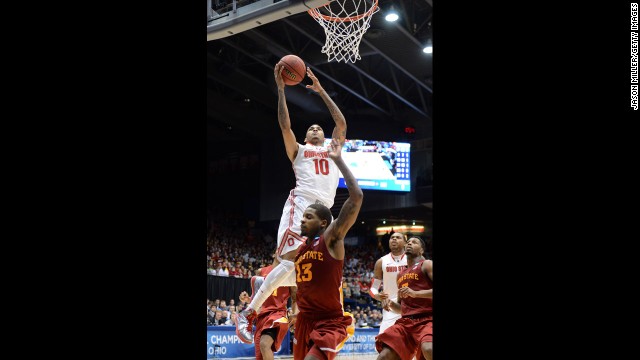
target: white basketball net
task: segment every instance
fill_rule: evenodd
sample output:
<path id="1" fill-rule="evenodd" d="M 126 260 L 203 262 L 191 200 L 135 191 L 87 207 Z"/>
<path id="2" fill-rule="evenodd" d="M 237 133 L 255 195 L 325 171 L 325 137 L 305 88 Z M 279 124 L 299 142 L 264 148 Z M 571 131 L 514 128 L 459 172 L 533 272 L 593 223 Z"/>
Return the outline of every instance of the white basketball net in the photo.
<path id="1" fill-rule="evenodd" d="M 333 60 L 339 62 L 344 61 L 345 63 L 349 61 L 353 63 L 361 58 L 359 54 L 359 47 L 362 37 L 369 27 L 373 14 L 379 11 L 378 0 L 334 0 L 334 1 L 314 9 L 308 10 L 308 12 L 324 29 L 326 37 L 326 41 L 321 52 L 327 54 L 329 62 Z"/>

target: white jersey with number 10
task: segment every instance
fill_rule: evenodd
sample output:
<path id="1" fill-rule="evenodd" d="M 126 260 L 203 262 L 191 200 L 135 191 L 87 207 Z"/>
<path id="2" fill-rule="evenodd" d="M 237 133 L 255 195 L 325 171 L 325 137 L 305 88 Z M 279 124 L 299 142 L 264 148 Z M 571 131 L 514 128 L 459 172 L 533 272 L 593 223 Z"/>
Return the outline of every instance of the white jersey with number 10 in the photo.
<path id="1" fill-rule="evenodd" d="M 309 144 L 302 145 L 298 143 L 298 153 L 292 165 L 296 178 L 296 186 L 292 193 L 298 196 L 304 196 L 313 203 L 319 201 L 330 209 L 333 204 L 339 180 L 339 170 L 333 160 L 329 158 L 327 148 L 322 146 L 316 146 Z"/>

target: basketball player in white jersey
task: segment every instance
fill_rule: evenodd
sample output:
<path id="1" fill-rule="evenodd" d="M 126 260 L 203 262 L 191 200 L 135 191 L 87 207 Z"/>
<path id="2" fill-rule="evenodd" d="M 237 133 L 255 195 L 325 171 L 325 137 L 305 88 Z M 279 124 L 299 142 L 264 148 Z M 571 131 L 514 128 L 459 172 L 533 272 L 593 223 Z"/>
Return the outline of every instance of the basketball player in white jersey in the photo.
<path id="1" fill-rule="evenodd" d="M 396 232 L 391 235 L 389 242 L 390 253 L 379 258 L 376 263 L 374 269 L 374 277 L 369 292 L 370 296 L 379 301 L 390 299 L 397 302 L 398 287 L 396 282 L 397 274 L 407 268 L 407 260 L 405 254 L 406 237 L 402 233 Z M 393 325 L 402 315 L 383 309 L 383 319 L 380 325 L 379 334 L 383 333 L 385 329 Z M 383 286 L 383 291 L 379 291 L 381 283 Z"/>
<path id="2" fill-rule="evenodd" d="M 303 144 L 298 143 L 292 130 L 285 95 L 285 85 L 282 76 L 282 65 L 275 65 L 274 74 L 278 90 L 278 120 L 282 133 L 287 155 L 292 162 L 296 183 L 285 203 L 278 231 L 275 267 L 266 278 L 253 277 L 251 281 L 253 295 L 251 303 L 237 316 L 236 333 L 243 343 L 253 343 L 252 324 L 263 302 L 280 286 L 296 286 L 296 279 L 293 261 L 299 247 L 305 243 L 305 239 L 300 235 L 300 226 L 303 213 L 310 204 L 319 203 L 330 209 L 333 205 L 339 178 L 339 171 L 336 164 L 329 158 L 327 149 L 324 145 L 325 137 L 323 129 L 317 123 L 308 128 Z M 323 88 L 311 69 L 307 67 L 307 75 L 314 84 L 305 86 L 317 92 L 326 104 L 335 123 L 332 137 L 344 145 L 346 133 L 346 120 L 339 109 Z"/>

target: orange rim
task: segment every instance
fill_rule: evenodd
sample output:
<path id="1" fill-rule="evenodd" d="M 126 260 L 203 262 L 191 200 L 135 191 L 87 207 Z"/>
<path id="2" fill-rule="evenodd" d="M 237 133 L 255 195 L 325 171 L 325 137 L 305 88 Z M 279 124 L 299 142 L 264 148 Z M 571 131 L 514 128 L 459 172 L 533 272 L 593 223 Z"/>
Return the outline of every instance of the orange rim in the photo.
<path id="1" fill-rule="evenodd" d="M 312 17 L 316 18 L 320 17 L 327 21 L 331 21 L 336 22 L 336 21 L 345 22 L 350 22 L 359 20 L 364 17 L 369 16 L 373 13 L 378 6 L 378 0 L 375 0 L 370 9 L 366 13 L 350 17 L 333 17 L 322 14 L 317 10 L 319 8 L 308 10 L 308 12 Z M 327 6 L 326 4 L 322 6 Z"/>

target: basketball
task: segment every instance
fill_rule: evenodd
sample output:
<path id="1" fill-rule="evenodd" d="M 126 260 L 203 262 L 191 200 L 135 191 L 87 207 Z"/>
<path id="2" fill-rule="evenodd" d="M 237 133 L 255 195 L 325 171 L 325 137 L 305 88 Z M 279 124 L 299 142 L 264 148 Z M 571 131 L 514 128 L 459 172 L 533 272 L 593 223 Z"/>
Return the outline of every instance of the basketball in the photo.
<path id="1" fill-rule="evenodd" d="M 297 85 L 302 81 L 305 76 L 306 72 L 306 66 L 303 60 L 299 57 L 295 55 L 287 55 L 282 57 L 278 63 L 284 65 L 282 72 L 282 76 L 286 85 Z"/>

